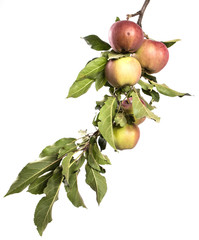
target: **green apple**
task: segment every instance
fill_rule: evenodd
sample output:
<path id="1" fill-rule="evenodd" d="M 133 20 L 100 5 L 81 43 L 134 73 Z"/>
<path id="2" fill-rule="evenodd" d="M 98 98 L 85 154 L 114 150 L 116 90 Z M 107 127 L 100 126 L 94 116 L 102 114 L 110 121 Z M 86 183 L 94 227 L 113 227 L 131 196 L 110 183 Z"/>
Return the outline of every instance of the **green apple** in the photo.
<path id="1" fill-rule="evenodd" d="M 140 63 L 133 57 L 124 57 L 114 60 L 109 60 L 105 68 L 105 77 L 109 83 L 111 85 L 114 87 L 121 87 L 126 85 L 130 85 L 132 86 L 136 84 L 139 80 L 140 79 L 142 70 L 141 67 Z"/>
<path id="2" fill-rule="evenodd" d="M 168 61 L 169 57 L 169 53 L 167 47 L 161 42 L 156 41 L 148 39 L 144 39 L 143 43 L 136 53 L 135 52 L 134 56 L 140 63 L 143 69 L 145 69 L 146 72 L 151 73 L 156 73 L 163 69 L 166 65 Z"/>
<path id="3" fill-rule="evenodd" d="M 118 150 L 131 149 L 135 147 L 139 139 L 140 135 L 140 131 L 138 126 L 134 124 L 131 125 L 127 124 L 123 127 L 113 127 L 113 133 L 115 145 Z"/>
<path id="4" fill-rule="evenodd" d="M 127 20 L 122 20 L 124 21 L 118 21 L 114 23 L 111 27 L 109 31 L 109 41 L 112 48 L 115 52 L 135 52 L 141 45 L 144 39 L 144 35 L 142 30 L 140 26 L 137 24 L 131 21 Z"/>

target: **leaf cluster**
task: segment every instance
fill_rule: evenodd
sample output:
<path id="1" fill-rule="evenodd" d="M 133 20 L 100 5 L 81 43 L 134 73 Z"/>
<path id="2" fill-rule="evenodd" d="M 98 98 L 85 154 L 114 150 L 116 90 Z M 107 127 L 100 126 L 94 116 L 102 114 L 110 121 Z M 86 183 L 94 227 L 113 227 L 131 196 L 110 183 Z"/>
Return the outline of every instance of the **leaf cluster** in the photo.
<path id="1" fill-rule="evenodd" d="M 68 198 L 75 207 L 82 207 L 87 208 L 80 194 L 78 186 L 78 176 L 81 168 L 85 165 L 86 176 L 85 181 L 96 193 L 96 199 L 99 205 L 107 191 L 107 184 L 104 176 L 105 170 L 101 165 L 111 164 L 107 156 L 101 152 L 105 147 L 106 143 L 98 131 L 91 135 L 88 134 L 80 139 L 70 138 L 63 138 L 59 140 L 52 145 L 48 146 L 42 150 L 38 160 L 27 164 L 18 175 L 17 179 L 11 186 L 9 190 L 5 196 L 20 192 L 27 188 L 27 191 L 32 194 L 45 194 L 36 207 L 34 217 L 34 222 L 40 235 L 42 235 L 48 223 L 52 222 L 52 208 L 54 204 L 58 199 L 59 192 L 62 184 L 63 184 Z"/>

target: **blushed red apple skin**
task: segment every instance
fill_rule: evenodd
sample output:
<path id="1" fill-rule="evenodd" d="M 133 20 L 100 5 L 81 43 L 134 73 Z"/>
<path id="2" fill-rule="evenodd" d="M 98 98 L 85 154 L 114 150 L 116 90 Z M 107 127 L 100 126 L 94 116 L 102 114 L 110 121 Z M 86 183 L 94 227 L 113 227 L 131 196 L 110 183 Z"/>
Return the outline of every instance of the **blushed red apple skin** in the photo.
<path id="1" fill-rule="evenodd" d="M 144 39 L 144 34 L 140 26 L 137 24 L 131 21 L 125 20 L 121 21 L 118 21 L 114 23 L 111 27 L 109 31 L 109 41 L 111 46 L 114 51 L 119 53 L 124 52 L 133 52 L 137 51 L 142 44 Z"/>
<path id="2" fill-rule="evenodd" d="M 133 116 L 133 110 L 132 101 L 132 97 L 131 97 L 127 100 L 122 101 L 122 104 L 121 105 L 124 110 L 127 114 L 132 114 Z M 138 119 L 134 117 L 135 119 L 135 120 L 134 124 L 138 125 L 144 122 L 146 118 L 147 117 L 143 117 L 139 119 Z M 144 102 L 141 98 L 140 100 L 143 104 L 144 106 L 145 104 Z"/>
<path id="3" fill-rule="evenodd" d="M 118 150 L 131 149 L 135 147 L 140 137 L 140 131 L 138 126 L 134 124 L 131 125 L 127 124 L 123 127 L 114 127 L 113 129 L 113 133 L 115 145 Z"/>
<path id="4" fill-rule="evenodd" d="M 162 70 L 166 65 L 168 61 L 169 57 L 169 52 L 166 46 L 161 42 L 148 39 L 143 40 L 143 44 L 141 46 L 134 55 L 134 56 L 140 63 L 143 69 L 145 69 L 145 71 L 151 74 L 152 73 L 156 73 Z"/>
<path id="5" fill-rule="evenodd" d="M 119 59 L 113 60 L 109 60 L 105 68 L 105 77 L 109 83 L 110 84 L 114 87 L 121 87 L 126 85 L 130 85 L 132 86 L 136 84 L 139 80 L 141 76 L 141 72 L 142 72 L 141 66 L 138 60 L 132 57 L 124 57 Z"/>

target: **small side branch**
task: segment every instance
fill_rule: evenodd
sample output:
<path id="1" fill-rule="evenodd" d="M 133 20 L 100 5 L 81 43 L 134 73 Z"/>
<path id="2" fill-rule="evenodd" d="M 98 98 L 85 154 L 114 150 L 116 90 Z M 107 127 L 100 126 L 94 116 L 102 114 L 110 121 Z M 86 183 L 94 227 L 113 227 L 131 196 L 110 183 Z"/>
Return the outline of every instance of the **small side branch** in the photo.
<path id="1" fill-rule="evenodd" d="M 145 0 L 145 1 L 140 11 L 139 11 L 134 14 L 127 14 L 127 20 L 129 20 L 129 18 L 137 16 L 139 16 L 137 23 L 141 28 L 142 26 L 142 21 L 144 13 L 150 1 L 151 0 Z"/>

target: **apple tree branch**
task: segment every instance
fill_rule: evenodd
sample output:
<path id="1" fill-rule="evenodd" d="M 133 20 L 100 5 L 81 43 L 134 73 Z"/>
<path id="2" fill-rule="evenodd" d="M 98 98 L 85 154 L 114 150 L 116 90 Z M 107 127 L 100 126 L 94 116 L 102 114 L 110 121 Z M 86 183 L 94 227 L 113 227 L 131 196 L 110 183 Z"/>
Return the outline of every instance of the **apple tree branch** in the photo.
<path id="1" fill-rule="evenodd" d="M 150 1 L 151 0 L 145 0 L 145 1 L 141 9 L 142 10 L 140 10 L 137 12 L 133 14 L 127 14 L 127 20 L 130 20 L 128 19 L 135 16 L 139 16 L 138 19 L 137 23 L 141 28 L 142 26 L 142 21 L 144 13 Z"/>

